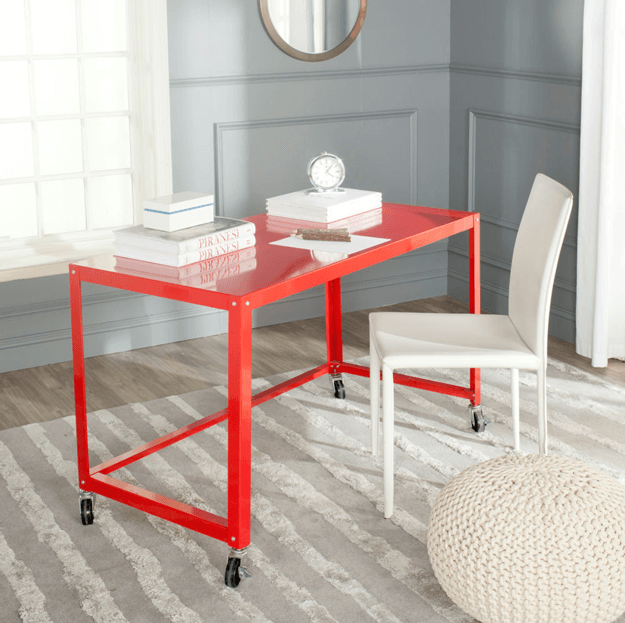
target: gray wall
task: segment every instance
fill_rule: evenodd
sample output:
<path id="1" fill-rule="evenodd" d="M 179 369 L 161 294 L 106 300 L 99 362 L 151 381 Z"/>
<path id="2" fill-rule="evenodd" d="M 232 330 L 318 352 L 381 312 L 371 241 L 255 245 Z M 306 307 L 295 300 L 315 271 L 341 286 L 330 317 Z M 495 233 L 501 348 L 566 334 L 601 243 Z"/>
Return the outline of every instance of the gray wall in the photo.
<path id="1" fill-rule="evenodd" d="M 364 29 L 355 43 L 340 57 L 321 63 L 305 63 L 286 56 L 269 40 L 263 28 L 255 0 L 170 0 L 168 4 L 174 189 L 216 192 L 220 214 L 238 217 L 264 210 L 264 198 L 308 186 L 305 168 L 311 157 L 325 150 L 341 155 L 348 171 L 344 186 L 380 190 L 385 200 L 448 207 L 449 203 L 450 0 L 397 0 L 388 3 L 370 2 Z M 83 289 L 86 356 L 125 350 L 225 331 L 224 313 L 85 284 Z M 71 359 L 67 276 L 0 283 L 0 372 Z M 447 290 L 447 244 L 443 242 L 343 280 L 344 308 L 349 310 L 444 294 Z M 259 311 L 256 324 L 267 324 L 323 314 L 323 292 L 318 288 Z"/>
<path id="2" fill-rule="evenodd" d="M 174 188 L 215 192 L 220 215 L 239 217 L 264 211 L 265 198 L 307 187 L 306 165 L 312 157 L 325 150 L 342 156 L 347 169 L 344 186 L 382 191 L 385 200 L 448 207 L 449 57 L 449 2 L 426 0 L 406 0 L 388 4 L 370 3 L 363 30 L 354 44 L 341 56 L 322 63 L 306 63 L 287 56 L 274 45 L 263 28 L 256 3 L 245 0 L 180 0 L 169 3 L 171 105 L 174 171 Z M 446 293 L 447 245 L 442 244 L 344 279 L 344 308 L 355 309 Z M 317 289 L 258 312 L 257 321 L 263 324 L 323 314 L 323 292 Z"/>
<path id="3" fill-rule="evenodd" d="M 343 156 L 348 171 L 345 186 L 380 190 L 387 200 L 482 212 L 482 298 L 485 309 L 505 313 L 512 245 L 533 177 L 539 170 L 559 180 L 577 193 L 583 0 L 402 0 L 370 2 L 364 29 L 354 45 L 338 58 L 322 63 L 302 63 L 283 54 L 264 33 L 255 0 L 172 0 L 168 1 L 174 182 L 175 190 L 192 189 L 216 193 L 220 213 L 235 217 L 262 211 L 265 197 L 306 187 L 305 167 L 310 158 L 325 149 Z M 194 306 L 84 285 L 85 352 L 90 356 L 224 332 L 227 325 L 222 313 Z M 67 276 L 0 283 L 0 372 L 71 359 Z M 395 260 L 344 280 L 344 305 L 348 310 L 444 294 L 468 298 L 466 234 L 443 243 Z M 576 217 L 574 213 L 565 241 L 554 291 L 551 332 L 573 343 L 574 339 Z M 323 293 L 317 288 L 260 311 L 255 323 L 267 324 L 323 314 Z"/>
<path id="4" fill-rule="evenodd" d="M 513 245 L 521 215 L 535 174 L 540 171 L 563 183 L 577 196 L 578 186 L 583 0 L 451 0 L 450 133 L 450 208 L 455 209 L 473 209 L 482 212 L 482 300 L 484 309 L 500 313 L 507 312 L 507 294 Z M 575 207 L 563 246 L 553 294 L 550 333 L 574 343 L 577 213 Z M 454 239 L 449 246 L 449 295 L 466 298 L 467 245 Z"/>

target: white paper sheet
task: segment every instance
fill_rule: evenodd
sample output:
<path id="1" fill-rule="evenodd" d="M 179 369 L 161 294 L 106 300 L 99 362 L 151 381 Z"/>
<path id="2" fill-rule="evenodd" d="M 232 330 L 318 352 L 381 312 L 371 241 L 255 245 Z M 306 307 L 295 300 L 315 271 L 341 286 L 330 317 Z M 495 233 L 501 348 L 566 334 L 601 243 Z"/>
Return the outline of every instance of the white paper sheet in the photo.
<path id="1" fill-rule="evenodd" d="M 348 255 L 377 245 L 390 240 L 389 239 L 365 236 L 351 235 L 351 242 L 336 241 L 306 240 L 292 236 L 270 243 L 277 245 L 303 249 L 325 253 L 330 253 L 342 255 Z"/>

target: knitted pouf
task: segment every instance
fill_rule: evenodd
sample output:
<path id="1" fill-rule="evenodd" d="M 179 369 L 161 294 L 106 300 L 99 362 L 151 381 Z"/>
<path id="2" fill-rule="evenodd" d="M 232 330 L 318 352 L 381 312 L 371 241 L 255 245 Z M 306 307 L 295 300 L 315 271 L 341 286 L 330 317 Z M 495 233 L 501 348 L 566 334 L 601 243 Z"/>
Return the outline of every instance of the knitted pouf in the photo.
<path id="1" fill-rule="evenodd" d="M 448 596 L 461 608 L 483 623 L 598 623 L 611 622 L 625 611 L 625 487 L 604 472 L 578 461 L 555 455 L 535 455 L 521 456 L 512 454 L 481 463 L 464 471 L 447 484 L 438 496 L 431 514 L 428 535 L 428 552 L 435 575 Z"/>

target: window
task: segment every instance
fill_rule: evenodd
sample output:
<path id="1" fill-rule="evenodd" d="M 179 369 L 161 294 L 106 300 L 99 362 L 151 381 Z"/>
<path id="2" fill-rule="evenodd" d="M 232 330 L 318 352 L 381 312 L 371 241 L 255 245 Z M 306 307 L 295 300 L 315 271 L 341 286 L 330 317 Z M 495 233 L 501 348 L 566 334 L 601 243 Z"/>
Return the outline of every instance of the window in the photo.
<path id="1" fill-rule="evenodd" d="M 3 3 L 0 24 L 0 83 L 3 95 L 0 99 L 0 279 L 65 271 L 68 261 L 112 250 L 112 229 L 140 222 L 142 199 L 171 192 L 171 150 L 170 146 L 166 24 L 166 0 L 13 0 Z M 141 110 L 139 102 L 150 102 L 149 110 Z M 152 153 L 147 155 L 143 146 L 149 142 Z M 160 143 L 154 146 L 154 136 L 160 137 Z"/>

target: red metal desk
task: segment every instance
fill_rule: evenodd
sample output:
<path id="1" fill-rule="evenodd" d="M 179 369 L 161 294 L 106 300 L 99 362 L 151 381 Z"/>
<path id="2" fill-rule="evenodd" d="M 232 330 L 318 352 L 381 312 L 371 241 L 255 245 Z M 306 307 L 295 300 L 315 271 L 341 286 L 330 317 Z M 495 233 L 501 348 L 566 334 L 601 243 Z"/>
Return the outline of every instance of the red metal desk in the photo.
<path id="1" fill-rule="evenodd" d="M 69 265 L 78 465 L 81 494 L 81 513 L 93 503 L 92 493 L 100 494 L 227 543 L 232 547 L 226 573 L 226 583 L 232 587 L 238 585 L 240 557 L 250 542 L 251 442 L 251 411 L 253 407 L 324 374 L 331 374 L 338 380 L 343 372 L 368 377 L 369 368 L 343 362 L 340 278 L 346 275 L 464 231 L 469 231 L 470 311 L 477 314 L 480 309 L 480 278 L 479 265 L 480 243 L 479 214 L 384 203 L 381 222 L 360 234 L 389 239 L 389 241 L 330 263 L 319 262 L 310 251 L 269 244 L 286 236 L 269 230 L 267 214 L 250 217 L 256 226 L 256 268 L 205 287 L 186 285 L 175 279 L 163 277 L 140 277 L 117 268 L 114 256 L 103 256 Z M 83 281 L 228 311 L 228 407 L 224 409 L 95 467 L 89 466 L 81 289 Z M 327 362 L 286 382 L 253 395 L 251 386 L 252 348 L 252 313 L 254 309 L 325 283 Z M 226 419 L 228 423 L 228 474 L 227 517 L 221 517 L 115 479 L 110 474 L 116 470 Z M 395 374 L 396 383 L 467 398 L 474 407 L 480 404 L 480 370 L 472 369 L 468 388 Z"/>

